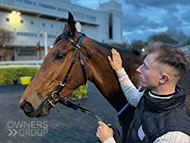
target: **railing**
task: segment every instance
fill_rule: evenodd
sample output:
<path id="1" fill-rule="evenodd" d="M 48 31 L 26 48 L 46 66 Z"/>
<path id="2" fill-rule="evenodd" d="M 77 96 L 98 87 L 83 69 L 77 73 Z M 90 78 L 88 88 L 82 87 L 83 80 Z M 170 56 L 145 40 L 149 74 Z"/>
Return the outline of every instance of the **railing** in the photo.
<path id="1" fill-rule="evenodd" d="M 32 60 L 28 61 L 0 61 L 0 68 L 5 68 L 20 67 L 40 67 L 43 61 L 44 60 Z"/>

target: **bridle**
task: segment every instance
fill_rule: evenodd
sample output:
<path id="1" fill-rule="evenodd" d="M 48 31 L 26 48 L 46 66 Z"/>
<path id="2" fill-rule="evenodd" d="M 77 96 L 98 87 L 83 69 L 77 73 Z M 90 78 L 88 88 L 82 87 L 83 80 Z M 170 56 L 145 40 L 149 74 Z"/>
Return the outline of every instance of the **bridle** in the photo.
<path id="1" fill-rule="evenodd" d="M 75 61 L 77 53 L 79 53 L 79 56 L 81 68 L 82 70 L 85 83 L 83 84 L 86 84 L 87 80 L 86 73 L 85 69 L 84 64 L 81 53 L 80 52 L 83 40 L 83 37 L 86 35 L 82 33 L 79 33 L 79 39 L 77 44 L 73 39 L 69 38 L 69 40 L 76 49 L 70 65 L 68 70 L 67 70 L 66 74 L 63 79 L 59 86 L 58 87 L 57 91 L 52 92 L 50 96 L 45 100 L 48 101 L 56 111 L 60 111 L 55 107 L 55 103 L 58 102 L 66 106 L 75 110 L 79 109 L 84 113 L 86 113 L 92 116 L 98 120 L 101 121 L 103 120 L 97 115 L 91 111 L 81 106 L 79 105 L 81 104 L 77 104 L 61 96 L 61 92 L 66 83 L 69 73 L 70 73 Z M 59 98 L 55 98 L 55 95 L 59 96 L 57 97 Z"/>
<path id="2" fill-rule="evenodd" d="M 68 39 L 76 49 L 70 65 L 68 70 L 67 70 L 66 74 L 63 79 L 59 86 L 58 85 L 57 91 L 52 92 L 50 96 L 46 99 L 53 107 L 55 109 L 58 111 L 55 107 L 55 102 L 59 102 L 70 108 L 71 108 L 71 103 L 70 103 L 68 102 L 70 101 L 65 98 L 61 96 L 61 92 L 66 83 L 69 73 L 70 73 L 75 61 L 77 53 L 79 53 L 79 56 L 81 68 L 82 70 L 85 83 L 84 83 L 85 85 L 87 81 L 85 68 L 84 65 L 84 64 L 81 53 L 80 52 L 83 40 L 83 37 L 86 35 L 82 33 L 79 33 L 79 39 L 77 44 L 73 39 L 70 38 Z M 58 98 L 55 98 L 55 95 L 58 95 Z"/>
<path id="3" fill-rule="evenodd" d="M 102 120 L 99 116 L 90 110 L 81 106 L 79 105 L 81 104 L 77 104 L 61 96 L 61 92 L 66 83 L 69 73 L 70 73 L 75 61 L 77 53 L 79 52 L 79 56 L 81 68 L 82 70 L 85 83 L 85 85 L 87 81 L 85 68 L 81 53 L 80 52 L 83 40 L 83 37 L 86 35 L 82 33 L 79 33 L 79 39 L 77 44 L 73 39 L 69 38 L 69 40 L 76 49 L 70 65 L 68 70 L 67 70 L 66 74 L 63 79 L 59 86 L 58 87 L 57 91 L 52 92 L 52 94 L 46 99 L 47 103 L 48 101 L 56 111 L 60 111 L 55 107 L 55 103 L 58 102 L 68 107 L 68 108 L 72 108 L 72 109 L 76 110 L 78 109 L 84 113 L 86 113 L 90 115 L 99 121 L 102 121 L 106 123 L 107 124 L 106 122 Z M 119 132 L 116 127 L 115 127 L 112 125 L 108 126 L 113 129 L 114 133 L 114 138 L 115 138 L 117 142 L 121 142 L 121 138 L 120 137 Z M 55 95 L 59 96 L 57 97 L 59 98 L 55 98 Z"/>

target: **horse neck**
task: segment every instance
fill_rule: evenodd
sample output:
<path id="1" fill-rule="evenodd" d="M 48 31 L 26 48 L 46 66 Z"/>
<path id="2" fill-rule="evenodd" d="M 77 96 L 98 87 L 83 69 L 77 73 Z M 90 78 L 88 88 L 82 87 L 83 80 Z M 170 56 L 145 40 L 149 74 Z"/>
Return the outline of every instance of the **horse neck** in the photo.
<path id="1" fill-rule="evenodd" d="M 89 80 L 95 84 L 95 85 L 102 94 L 107 100 L 115 109 L 116 111 L 120 111 L 123 106 L 127 103 L 127 101 L 119 85 L 119 84 L 116 73 L 114 71 L 111 67 L 107 58 L 111 53 L 110 54 L 111 47 L 104 47 L 95 42 L 94 45 L 95 46 L 89 46 L 89 49 L 86 50 L 89 56 L 88 64 L 89 66 Z M 131 69 L 133 68 L 129 67 L 127 68 Z"/>

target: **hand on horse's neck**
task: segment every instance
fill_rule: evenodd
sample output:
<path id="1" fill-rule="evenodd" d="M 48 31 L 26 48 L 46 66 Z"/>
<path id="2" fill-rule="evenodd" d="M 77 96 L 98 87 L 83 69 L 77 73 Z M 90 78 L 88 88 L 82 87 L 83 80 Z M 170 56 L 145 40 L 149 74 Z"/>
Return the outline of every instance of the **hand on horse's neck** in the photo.
<path id="1" fill-rule="evenodd" d="M 100 53 L 99 51 L 93 54 L 89 61 L 90 75 L 91 75 L 90 80 L 92 81 L 102 94 L 114 108 L 118 111 L 127 103 L 127 101 L 119 85 L 119 84 L 115 71 L 114 72 L 110 65 L 107 58 L 108 54 L 110 51 L 110 49 L 109 48 L 106 52 L 108 53 Z M 102 51 L 104 50 L 99 50 Z"/>
<path id="2" fill-rule="evenodd" d="M 101 43 L 99 43 L 88 38 L 84 38 L 83 42 L 84 48 L 84 54 L 86 55 L 87 59 L 87 63 L 89 70 L 89 75 L 88 79 L 93 82 L 102 94 L 114 108 L 118 111 L 127 103 L 127 101 L 121 89 L 115 72 L 111 67 L 108 60 L 108 56 L 111 56 L 111 52 L 112 46 Z M 139 85 L 139 81 L 138 74 L 134 74 L 136 71 L 137 66 L 142 64 L 138 62 L 139 57 L 133 53 L 129 50 L 123 51 L 117 50 L 124 56 L 123 61 L 124 65 L 123 63 L 124 68 L 126 65 L 126 70 L 129 75 L 129 76 L 134 84 L 134 85 L 138 86 Z"/>

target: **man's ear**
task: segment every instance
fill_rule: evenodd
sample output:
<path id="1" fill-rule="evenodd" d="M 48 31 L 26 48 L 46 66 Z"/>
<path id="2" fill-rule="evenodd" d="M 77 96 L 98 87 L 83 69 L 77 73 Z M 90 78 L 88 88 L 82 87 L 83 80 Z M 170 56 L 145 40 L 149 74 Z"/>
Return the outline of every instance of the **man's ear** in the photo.
<path id="1" fill-rule="evenodd" d="M 169 81 L 170 77 L 168 74 L 164 73 L 161 78 L 160 80 L 160 84 L 164 84 Z"/>

